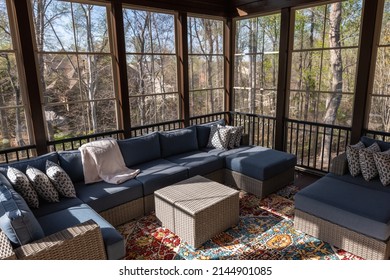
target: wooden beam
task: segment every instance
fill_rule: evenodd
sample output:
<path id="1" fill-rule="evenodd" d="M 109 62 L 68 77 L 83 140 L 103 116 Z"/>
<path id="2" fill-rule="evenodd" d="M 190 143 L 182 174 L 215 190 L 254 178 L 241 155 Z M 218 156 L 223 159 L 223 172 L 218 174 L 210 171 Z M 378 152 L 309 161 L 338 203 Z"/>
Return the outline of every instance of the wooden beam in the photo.
<path id="1" fill-rule="evenodd" d="M 183 118 L 185 127 L 189 126 L 190 122 L 189 85 L 188 57 L 188 43 L 187 16 L 187 12 L 179 12 L 177 20 L 177 30 L 176 34 L 178 48 L 178 69 L 179 75 L 178 79 L 180 99 L 181 100 L 180 105 L 181 118 Z"/>
<path id="2" fill-rule="evenodd" d="M 28 5 L 30 5 L 29 0 L 14 0 L 13 2 L 15 10 L 18 32 L 20 36 L 20 45 L 22 56 L 22 60 L 24 67 L 22 67 L 26 81 L 26 87 L 30 110 L 31 115 L 27 117 L 32 124 L 34 141 L 36 146 L 37 154 L 40 155 L 48 152 L 47 147 L 47 142 L 45 126 L 45 121 L 43 115 L 38 74 L 36 65 L 34 47 L 32 33 L 32 29 L 30 25 L 30 21 Z"/>
<path id="3" fill-rule="evenodd" d="M 183 1 L 171 0 L 145 0 L 141 1 L 137 0 L 122 0 L 122 4 L 127 4 L 136 5 L 140 6 L 153 8 L 164 9 L 181 12 L 201 14 L 219 16 L 226 17 L 230 9 L 230 4 L 227 4 L 226 1 L 220 0 L 209 1 L 207 0 L 187 0 Z M 111 0 L 114 2 L 117 0 Z"/>
<path id="4" fill-rule="evenodd" d="M 370 61 L 376 57 L 372 55 L 375 47 L 375 32 L 378 4 L 378 0 L 371 0 L 369 1 L 364 1 L 362 28 L 361 29 L 361 37 L 356 82 L 355 99 L 354 97 L 352 124 L 351 143 L 357 143 L 362 135 L 365 124 L 367 108 L 367 101 L 369 96 L 368 94 L 370 82 L 370 76 L 371 70 L 374 65 L 374 61 Z"/>
<path id="5" fill-rule="evenodd" d="M 119 84 L 117 87 L 118 91 L 119 105 L 119 111 L 120 123 L 124 132 L 124 137 L 127 138 L 131 137 L 131 124 L 128 86 L 127 68 L 126 51 L 124 32 L 123 16 L 122 5 L 119 1 L 113 1 L 112 5 L 112 9 L 114 25 L 113 28 L 114 30 L 112 38 L 114 40 L 114 44 L 116 55 L 116 60 L 114 64 L 114 71 L 116 71 L 119 82 Z"/>
<path id="6" fill-rule="evenodd" d="M 234 85 L 233 80 L 234 67 L 233 62 L 234 56 L 233 52 L 234 48 L 233 31 L 233 19 L 229 18 L 225 20 L 224 33 L 224 69 L 225 101 L 225 105 L 224 110 L 229 112 L 233 110 L 232 98 L 233 90 Z M 230 123 L 230 114 L 227 114 L 226 119 L 227 117 L 227 123 Z"/>
<path id="7" fill-rule="evenodd" d="M 286 104 L 288 104 L 288 99 L 287 91 L 288 87 L 289 59 L 290 34 L 291 26 L 291 8 L 283 8 L 281 11 L 281 23 L 280 34 L 279 57 L 278 84 L 277 95 L 276 116 L 275 139 L 275 149 L 283 151 L 285 150 L 286 140 L 286 129 L 285 125 L 286 113 Z"/>
<path id="8" fill-rule="evenodd" d="M 230 12 L 229 11 L 229 16 L 234 17 L 253 14 L 258 13 L 263 13 L 270 12 L 293 7 L 311 5 L 319 5 L 323 3 L 330 2 L 326 0 L 233 0 Z"/>

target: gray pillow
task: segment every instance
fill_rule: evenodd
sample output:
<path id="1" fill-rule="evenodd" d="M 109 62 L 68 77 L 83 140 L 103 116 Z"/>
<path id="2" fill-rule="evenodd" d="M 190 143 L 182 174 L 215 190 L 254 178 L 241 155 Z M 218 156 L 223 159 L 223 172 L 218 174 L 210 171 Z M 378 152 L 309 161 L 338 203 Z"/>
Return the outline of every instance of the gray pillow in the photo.
<path id="1" fill-rule="evenodd" d="M 209 141 L 207 147 L 209 148 L 228 149 L 229 142 L 231 129 L 223 126 L 214 125 L 216 126 L 211 126 Z"/>
<path id="2" fill-rule="evenodd" d="M 46 174 L 55 188 L 58 192 L 61 195 L 65 197 L 70 197 L 68 198 L 76 197 L 76 193 L 74 185 L 71 180 L 67 173 L 58 165 L 51 161 L 47 160 L 46 165 Z"/>
<path id="3" fill-rule="evenodd" d="M 7 172 L 7 176 L 14 189 L 21 195 L 30 207 L 34 208 L 38 208 L 39 206 L 39 198 L 37 193 L 31 184 L 27 176 L 21 171 L 13 167 L 8 167 Z"/>
<path id="4" fill-rule="evenodd" d="M 348 145 L 346 151 L 347 161 L 348 163 L 348 167 L 351 175 L 355 177 L 361 173 L 360 163 L 359 158 L 359 150 L 365 148 L 365 146 L 360 140 L 357 144 L 353 145 Z"/>
<path id="5" fill-rule="evenodd" d="M 47 175 L 40 170 L 31 166 L 27 166 L 26 173 L 26 174 L 30 181 L 32 185 L 40 197 L 49 202 L 59 202 L 59 194 L 51 182 Z"/>
<path id="6" fill-rule="evenodd" d="M 389 150 L 382 152 L 377 152 L 373 153 L 373 157 L 375 162 L 376 167 L 378 171 L 380 180 L 383 185 L 386 186 L 390 184 L 390 148 Z"/>
<path id="7" fill-rule="evenodd" d="M 364 149 L 360 149 L 359 152 L 359 159 L 361 171 L 363 176 L 366 181 L 369 181 L 377 176 L 378 176 L 378 171 L 376 167 L 375 162 L 373 155 L 374 152 L 379 152 L 381 151 L 379 145 L 375 142 L 370 146 Z"/>
<path id="8" fill-rule="evenodd" d="M 15 248 L 33 241 L 44 237 L 44 233 L 40 225 L 22 197 L 22 196 L 12 189 L 7 188 L 3 183 L 0 183 L 0 228 L 7 236 L 11 243 Z"/>

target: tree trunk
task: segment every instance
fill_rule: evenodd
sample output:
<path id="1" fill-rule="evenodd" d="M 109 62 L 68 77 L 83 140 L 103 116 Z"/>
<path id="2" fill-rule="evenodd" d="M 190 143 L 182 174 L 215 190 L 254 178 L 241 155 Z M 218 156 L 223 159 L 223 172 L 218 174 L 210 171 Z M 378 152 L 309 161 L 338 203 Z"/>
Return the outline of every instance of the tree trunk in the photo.
<path id="1" fill-rule="evenodd" d="M 249 48 L 250 55 L 249 80 L 250 91 L 248 103 L 249 103 L 249 113 L 255 114 L 255 109 L 256 99 L 255 101 L 256 93 L 256 80 L 257 76 L 256 65 L 256 57 L 255 53 L 257 53 L 257 38 L 258 32 L 257 23 L 257 19 L 251 19 L 250 21 Z"/>
<path id="2" fill-rule="evenodd" d="M 342 58 L 340 36 L 340 32 L 341 18 L 342 8 L 341 3 L 335 3 L 330 5 L 331 8 L 329 17 L 330 25 L 330 48 L 332 48 L 330 52 L 330 62 L 332 74 L 331 91 L 335 93 L 329 94 L 326 101 L 326 110 L 325 115 L 323 121 L 326 124 L 334 124 L 336 120 L 337 116 L 337 112 L 339 108 L 341 102 L 342 94 L 343 79 L 342 74 Z M 322 157 L 326 160 L 330 157 L 331 149 L 331 135 L 324 131 L 326 134 L 324 141 Z"/>

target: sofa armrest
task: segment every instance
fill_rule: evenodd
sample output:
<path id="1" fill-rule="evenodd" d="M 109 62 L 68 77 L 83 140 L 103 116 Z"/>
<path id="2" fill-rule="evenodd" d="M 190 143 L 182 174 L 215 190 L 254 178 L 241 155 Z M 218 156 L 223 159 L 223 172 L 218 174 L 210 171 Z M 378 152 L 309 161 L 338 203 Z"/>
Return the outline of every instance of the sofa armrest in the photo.
<path id="1" fill-rule="evenodd" d="M 93 220 L 90 220 L 45 237 L 15 249 L 15 252 L 18 259 L 29 259 L 52 260 L 81 260 L 106 259 L 106 255 L 105 248 L 100 228 Z"/>
<path id="2" fill-rule="evenodd" d="M 12 246 L 8 238 L 2 230 L 0 228 L 0 260 L 11 260 L 16 259 L 16 255 L 15 254 Z"/>
<path id="3" fill-rule="evenodd" d="M 346 153 L 343 153 L 339 155 L 332 159 L 330 168 L 330 172 L 337 175 L 343 175 L 348 172 L 348 164 L 347 160 Z"/>

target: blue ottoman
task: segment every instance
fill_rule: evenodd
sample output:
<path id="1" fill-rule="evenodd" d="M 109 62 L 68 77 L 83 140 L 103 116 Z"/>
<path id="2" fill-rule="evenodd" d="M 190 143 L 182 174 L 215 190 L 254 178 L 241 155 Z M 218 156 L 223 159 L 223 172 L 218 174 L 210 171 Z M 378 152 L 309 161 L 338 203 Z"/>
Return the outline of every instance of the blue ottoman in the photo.
<path id="1" fill-rule="evenodd" d="M 294 171 L 297 160 L 295 155 L 280 151 L 258 146 L 252 148 L 226 157 L 226 183 L 252 193 L 261 198 L 293 182 L 294 182 Z"/>

